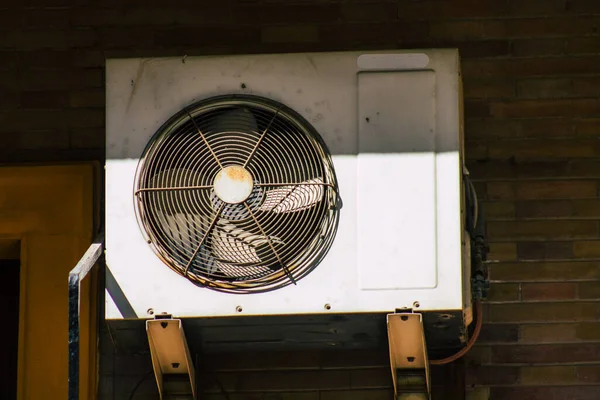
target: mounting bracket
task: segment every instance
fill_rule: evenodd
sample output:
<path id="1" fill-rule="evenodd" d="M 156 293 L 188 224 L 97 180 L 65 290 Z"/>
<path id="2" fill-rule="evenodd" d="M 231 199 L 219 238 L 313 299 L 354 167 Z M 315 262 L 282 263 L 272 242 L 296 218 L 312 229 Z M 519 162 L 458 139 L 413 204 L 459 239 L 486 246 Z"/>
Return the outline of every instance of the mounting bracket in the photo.
<path id="1" fill-rule="evenodd" d="M 154 372 L 161 400 L 176 399 L 196 399 L 196 389 L 195 370 L 185 336 L 182 324 L 180 319 L 174 319 L 168 314 L 155 315 L 155 319 L 146 321 L 146 328 Z"/>
<path id="2" fill-rule="evenodd" d="M 429 364 L 423 326 L 422 315 L 408 311 L 387 314 L 387 325 L 391 368 L 394 388 L 394 399 L 399 400 L 429 400 L 431 390 Z"/>

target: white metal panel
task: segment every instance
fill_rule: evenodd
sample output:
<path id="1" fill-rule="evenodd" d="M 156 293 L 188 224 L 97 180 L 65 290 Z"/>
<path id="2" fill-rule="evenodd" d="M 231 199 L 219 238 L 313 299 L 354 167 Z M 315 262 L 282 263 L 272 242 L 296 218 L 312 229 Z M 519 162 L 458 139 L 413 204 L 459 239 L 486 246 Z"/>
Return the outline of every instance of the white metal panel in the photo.
<path id="1" fill-rule="evenodd" d="M 430 71 L 395 72 L 360 72 L 358 79 L 358 203 L 357 225 L 358 235 L 358 266 L 361 289 L 406 289 L 435 287 L 437 279 L 436 220 L 435 87 L 435 73 Z"/>
<path id="2" fill-rule="evenodd" d="M 363 213 L 359 200 L 359 177 L 362 154 L 358 148 L 358 74 L 361 70 L 357 60 L 364 52 L 326 53 L 149 59 L 108 60 L 106 69 L 107 85 L 106 239 L 107 243 L 107 263 L 123 296 L 113 302 L 107 300 L 106 317 L 111 318 L 147 317 L 147 309 L 183 317 L 237 315 L 236 307 L 241 306 L 243 315 L 339 312 L 385 312 L 419 302 L 422 310 L 462 308 L 460 187 L 458 65 L 457 51 L 451 50 L 417 51 L 366 52 L 370 54 L 395 54 L 391 59 L 397 64 L 403 54 L 425 53 L 429 61 L 423 69 L 435 72 L 436 102 L 435 189 L 438 200 L 435 210 L 437 269 L 435 286 L 410 289 L 361 290 L 359 272 L 367 261 L 359 261 L 359 241 L 358 220 Z M 332 153 L 344 206 L 341 212 L 339 229 L 332 248 L 321 264 L 297 285 L 262 294 L 244 295 L 224 294 L 197 287 L 162 264 L 145 242 L 137 224 L 133 208 L 133 181 L 138 160 L 152 134 L 174 113 L 197 100 L 221 94 L 242 92 L 260 95 L 280 101 L 298 111 L 320 132 Z M 361 226 L 361 235 L 377 235 L 380 223 Z M 385 198 L 387 188 L 380 175 L 381 184 L 375 185 Z M 397 153 L 384 154 L 373 152 L 369 156 L 389 157 Z M 423 239 L 416 235 L 407 239 L 413 244 Z M 125 298 L 131 308 L 119 304 Z M 135 311 L 121 314 L 120 308 Z M 389 248 L 388 257 L 395 256 Z M 390 70 L 381 64 L 378 68 Z"/>

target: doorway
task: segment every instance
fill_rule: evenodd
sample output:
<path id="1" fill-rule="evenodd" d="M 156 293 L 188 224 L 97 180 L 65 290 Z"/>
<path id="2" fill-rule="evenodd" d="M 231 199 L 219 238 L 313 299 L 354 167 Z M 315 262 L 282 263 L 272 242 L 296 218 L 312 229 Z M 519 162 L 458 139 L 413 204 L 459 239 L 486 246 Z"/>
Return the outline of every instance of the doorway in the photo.
<path id="1" fill-rule="evenodd" d="M 14 240 L 0 239 L 0 302 L 3 308 L 3 318 L 5 321 L 3 331 L 3 355 L 0 359 L 0 388 L 2 388 L 3 398 L 13 400 L 17 399 L 18 358 L 20 313 L 20 262 L 19 258 L 20 254 L 20 240 Z"/>

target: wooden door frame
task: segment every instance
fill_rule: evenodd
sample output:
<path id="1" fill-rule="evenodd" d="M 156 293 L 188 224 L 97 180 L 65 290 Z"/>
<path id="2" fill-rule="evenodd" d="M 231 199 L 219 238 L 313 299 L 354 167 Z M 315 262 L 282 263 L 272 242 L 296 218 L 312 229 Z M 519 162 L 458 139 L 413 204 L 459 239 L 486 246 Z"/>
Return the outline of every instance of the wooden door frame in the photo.
<path id="1" fill-rule="evenodd" d="M 30 267 L 30 238 L 35 237 L 39 244 L 44 235 L 63 235 L 74 254 L 79 250 L 83 256 L 85 249 L 91 242 L 98 226 L 99 163 L 79 163 L 71 164 L 5 166 L 0 167 L 0 192 L 4 190 L 4 196 L 0 195 L 0 239 L 20 240 L 19 307 L 18 358 L 17 375 L 17 400 L 26 400 L 27 368 L 33 368 L 27 362 L 27 335 L 38 334 L 27 330 L 26 322 L 29 315 L 28 304 L 28 287 Z M 70 232 L 70 227 L 62 228 L 51 227 L 47 221 L 53 218 L 52 212 L 61 208 L 61 204 L 50 196 L 44 198 L 45 206 L 37 208 L 19 207 L 19 189 L 28 185 L 47 189 L 54 185 L 68 193 L 71 189 L 73 196 L 80 196 L 83 214 L 75 218 L 82 218 L 78 233 Z M 98 372 L 97 368 L 99 352 L 97 348 L 98 328 L 97 302 L 98 298 L 98 274 L 91 274 L 88 283 L 90 289 L 87 307 L 89 308 L 88 349 L 89 359 L 85 366 L 86 377 L 82 377 L 87 388 L 86 393 L 80 392 L 81 399 L 95 399 L 97 392 Z M 68 295 L 67 287 L 68 273 L 78 260 L 73 259 L 72 265 L 65 265 L 65 299 Z M 64 353 L 68 354 L 68 341 L 64 342 Z M 64 374 L 65 386 L 66 389 L 68 374 Z M 64 315 L 68 316 L 68 307 L 64 308 Z M 91 215 L 85 215 L 87 210 L 91 211 Z M 77 250 L 71 246 L 82 247 Z M 51 398 L 54 393 L 47 393 Z M 68 324 L 63 328 L 68 330 Z M 49 231 L 57 233 L 43 233 Z"/>

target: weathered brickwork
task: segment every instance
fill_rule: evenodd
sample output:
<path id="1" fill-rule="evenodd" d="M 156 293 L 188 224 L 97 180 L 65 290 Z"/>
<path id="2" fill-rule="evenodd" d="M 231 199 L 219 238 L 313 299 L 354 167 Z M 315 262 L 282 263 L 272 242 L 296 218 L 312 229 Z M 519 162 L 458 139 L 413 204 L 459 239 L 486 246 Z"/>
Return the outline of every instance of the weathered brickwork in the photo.
<path id="1" fill-rule="evenodd" d="M 222 0 L 218 1 L 182 0 L 4 0 L 0 6 L 0 163 L 103 159 L 104 140 L 104 57 L 153 56 L 392 48 L 459 47 L 463 58 L 467 159 L 488 219 L 491 248 L 490 274 L 495 286 L 485 307 L 485 324 L 481 339 L 470 355 L 467 382 L 472 399 L 598 399 L 600 394 L 600 104 L 600 1 L 594 0 Z M 366 359 L 352 367 L 326 368 L 320 355 L 283 355 L 266 366 L 236 365 L 213 367 L 232 399 L 388 399 L 390 382 L 387 369 L 379 354 L 375 366 Z M 109 378 L 123 377 L 102 388 L 109 399 L 114 391 L 120 399 L 135 383 L 148 366 L 146 359 L 105 372 Z M 224 398 L 207 373 L 202 382 L 209 399 Z"/>

